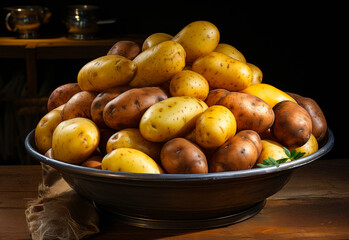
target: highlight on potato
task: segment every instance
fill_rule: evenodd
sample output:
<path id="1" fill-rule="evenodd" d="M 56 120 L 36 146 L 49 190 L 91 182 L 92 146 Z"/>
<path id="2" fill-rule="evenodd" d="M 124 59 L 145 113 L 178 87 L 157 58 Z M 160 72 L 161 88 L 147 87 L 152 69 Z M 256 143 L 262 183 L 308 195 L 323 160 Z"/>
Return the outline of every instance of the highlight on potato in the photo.
<path id="1" fill-rule="evenodd" d="M 77 74 L 77 81 L 59 86 L 51 93 L 47 103 L 48 113 L 39 120 L 35 132 L 35 142 L 38 152 L 56 160 L 91 168 L 113 171 L 160 174 L 199 174 L 226 171 L 236 171 L 262 167 L 275 167 L 298 159 L 316 152 L 327 131 L 327 124 L 325 116 L 320 107 L 313 99 L 286 92 L 268 83 L 258 63 L 250 63 L 248 57 L 231 44 L 220 42 L 220 38 L 224 35 L 213 23 L 206 21 L 195 21 L 185 26 L 177 33 L 153 33 L 143 40 L 143 44 L 125 40 L 116 42 L 105 55 L 86 63 Z"/>

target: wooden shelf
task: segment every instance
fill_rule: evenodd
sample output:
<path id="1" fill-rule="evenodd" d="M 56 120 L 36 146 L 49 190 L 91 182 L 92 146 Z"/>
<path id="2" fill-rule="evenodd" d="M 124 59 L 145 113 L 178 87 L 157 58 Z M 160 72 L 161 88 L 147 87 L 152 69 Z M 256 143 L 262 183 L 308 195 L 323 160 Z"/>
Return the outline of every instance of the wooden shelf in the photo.
<path id="1" fill-rule="evenodd" d="M 26 68 L 28 91 L 28 97 L 37 97 L 37 61 L 45 59 L 93 59 L 105 55 L 114 43 L 121 40 L 130 40 L 135 41 L 141 44 L 143 39 L 139 36 L 125 36 L 126 37 L 90 40 L 75 40 L 64 37 L 43 39 L 18 39 L 11 37 L 0 37 L 0 58 L 15 59 L 25 59 L 26 64 Z"/>

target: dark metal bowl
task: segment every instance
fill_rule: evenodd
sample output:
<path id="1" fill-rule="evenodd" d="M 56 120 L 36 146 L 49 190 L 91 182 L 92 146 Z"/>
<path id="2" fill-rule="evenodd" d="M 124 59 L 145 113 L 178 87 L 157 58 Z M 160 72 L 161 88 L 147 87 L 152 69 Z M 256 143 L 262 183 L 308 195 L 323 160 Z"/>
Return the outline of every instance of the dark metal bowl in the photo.
<path id="1" fill-rule="evenodd" d="M 294 170 L 315 160 L 329 152 L 334 143 L 334 137 L 332 131 L 328 129 L 327 136 L 320 144 L 319 150 L 315 153 L 295 161 L 282 164 L 278 167 L 270 167 L 245 170 L 203 174 L 147 174 L 120 172 L 94 169 L 66 163 L 49 158 L 35 151 L 34 130 L 29 133 L 25 140 L 25 146 L 30 155 L 41 162 L 50 165 L 59 171 L 67 182 L 77 193 L 86 198 L 93 201 L 98 210 L 114 213 L 118 218 L 127 223 L 136 226 L 152 228 L 182 229 L 209 228 L 232 224 L 244 220 L 257 214 L 264 206 L 266 199 L 280 190 L 289 180 Z"/>

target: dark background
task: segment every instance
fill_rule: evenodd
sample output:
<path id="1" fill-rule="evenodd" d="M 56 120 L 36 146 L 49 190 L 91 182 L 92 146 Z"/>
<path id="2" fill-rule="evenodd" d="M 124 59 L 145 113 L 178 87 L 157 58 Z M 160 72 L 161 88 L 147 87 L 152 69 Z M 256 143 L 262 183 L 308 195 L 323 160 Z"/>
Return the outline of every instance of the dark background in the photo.
<path id="1" fill-rule="evenodd" d="M 340 158 L 349 157 L 346 153 L 347 119 L 347 93 L 345 85 L 348 81 L 346 64 L 348 60 L 344 43 L 345 25 L 345 7 L 334 3 L 312 5 L 305 2 L 287 2 L 283 1 L 278 4 L 244 3 L 214 1 L 194 2 L 171 2 L 159 4 L 155 2 L 144 2 L 140 5 L 130 1 L 115 4 L 116 1 L 20 1 L 2 1 L 1 10 L 5 6 L 34 4 L 49 7 L 53 14 L 50 23 L 41 29 L 41 37 L 53 37 L 62 36 L 67 33 L 63 22 L 67 5 L 78 4 L 92 4 L 100 6 L 99 15 L 102 19 L 116 18 L 117 22 L 102 28 L 99 34 L 100 38 L 130 35 L 138 35 L 146 37 L 154 32 L 163 32 L 174 35 L 190 22 L 198 20 L 206 20 L 215 24 L 221 32 L 221 42 L 231 44 L 241 51 L 248 61 L 256 65 L 262 70 L 264 75 L 263 82 L 271 84 L 283 90 L 300 94 L 315 99 L 325 113 L 329 126 L 335 134 L 335 147 L 325 158 Z M 68 63 L 65 70 L 58 73 L 60 81 L 72 82 L 76 80 L 77 72 L 85 62 Z M 11 32 L 7 31 L 3 22 L 6 11 L 2 10 L 0 18 L 0 36 L 14 36 Z M 4 74 L 12 62 L 2 61 L 0 67 L 0 73 Z M 62 82 L 56 82 L 57 86 Z"/>

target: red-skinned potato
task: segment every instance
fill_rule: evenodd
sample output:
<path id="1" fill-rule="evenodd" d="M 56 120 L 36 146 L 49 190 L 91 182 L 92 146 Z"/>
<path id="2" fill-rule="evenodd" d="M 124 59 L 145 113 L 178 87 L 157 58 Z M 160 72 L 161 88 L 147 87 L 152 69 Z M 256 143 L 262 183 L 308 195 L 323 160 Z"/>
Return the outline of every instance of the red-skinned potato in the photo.
<path id="1" fill-rule="evenodd" d="M 271 127 L 274 121 L 274 113 L 271 107 L 265 102 L 256 96 L 244 93 L 236 92 L 231 92 L 220 99 L 217 103 L 218 105 L 222 105 L 226 107 L 231 110 L 234 115 L 236 119 L 237 125 L 237 131 L 245 130 L 250 129 L 255 131 L 261 133 L 265 131 Z"/>
<path id="2" fill-rule="evenodd" d="M 72 97 L 71 97 L 69 101 L 65 104 L 61 113 L 62 121 L 78 117 L 88 118 L 91 119 L 91 105 L 93 101 L 97 94 L 96 92 L 84 91 L 82 91 L 77 93 Z"/>
<path id="3" fill-rule="evenodd" d="M 133 41 L 129 41 L 125 40 L 123 41 L 119 41 L 114 44 L 110 49 L 107 54 L 108 55 L 119 55 L 127 58 L 131 60 L 135 58 L 141 51 L 141 49 L 139 45 L 135 42 Z"/>
<path id="4" fill-rule="evenodd" d="M 209 161 L 209 172 L 219 172 L 240 170 L 249 169 L 253 167 L 258 158 L 262 148 L 262 143 L 258 133 L 252 130 L 245 130 L 239 132 L 234 136 L 230 138 L 219 148 L 217 150 Z"/>
<path id="5" fill-rule="evenodd" d="M 75 94 L 79 92 L 81 92 L 81 90 L 78 84 L 79 83 L 67 83 L 56 88 L 50 95 L 48 99 L 47 107 L 49 112 L 54 109 L 64 104 Z"/>
<path id="6" fill-rule="evenodd" d="M 297 103 L 305 109 L 309 114 L 311 118 L 312 122 L 312 133 L 318 142 L 319 142 L 325 137 L 327 130 L 327 122 L 325 116 L 322 111 L 318 104 L 313 99 L 305 97 L 302 96 L 294 93 L 286 93 L 288 94 L 297 101 Z"/>
<path id="7" fill-rule="evenodd" d="M 112 100 L 108 102 L 104 109 L 103 114 L 103 118 L 107 126 L 119 130 L 125 128 L 139 127 L 138 126 L 141 118 L 146 109 L 147 109 L 154 104 L 163 100 L 167 98 L 166 94 L 161 88 L 157 87 L 146 87 L 142 88 L 137 88 L 131 89 L 121 94 Z"/>
<path id="8" fill-rule="evenodd" d="M 212 89 L 214 90 L 210 90 L 208 95 L 206 99 L 205 98 L 205 102 L 208 106 L 209 107 L 216 104 L 219 100 L 229 93 L 231 92 L 225 89 Z"/>
<path id="9" fill-rule="evenodd" d="M 184 138 L 175 138 L 165 143 L 161 151 L 161 162 L 163 167 L 167 173 L 178 174 L 208 173 L 207 161 L 205 155 L 199 147 Z"/>
<path id="10" fill-rule="evenodd" d="M 275 122 L 271 128 L 271 132 L 274 138 L 280 143 L 284 146 L 288 147 L 295 148 L 299 147 L 305 144 L 309 139 L 311 135 L 312 131 L 312 123 L 311 118 L 307 111 L 302 107 L 296 103 L 291 101 L 286 100 L 277 104 L 272 108 L 275 114 Z"/>
<path id="11" fill-rule="evenodd" d="M 91 117 L 92 119 L 96 124 L 99 128 L 107 128 L 107 126 L 104 121 L 103 116 L 103 112 L 104 108 L 107 103 L 127 90 L 131 89 L 130 88 L 129 86 L 122 86 L 120 87 L 116 87 L 105 90 L 97 95 L 93 101 L 91 105 Z"/>
<path id="12" fill-rule="evenodd" d="M 94 155 L 92 156 L 83 162 L 82 161 L 81 166 L 92 168 L 99 169 L 101 169 L 101 164 L 103 157 L 98 155 Z"/>

